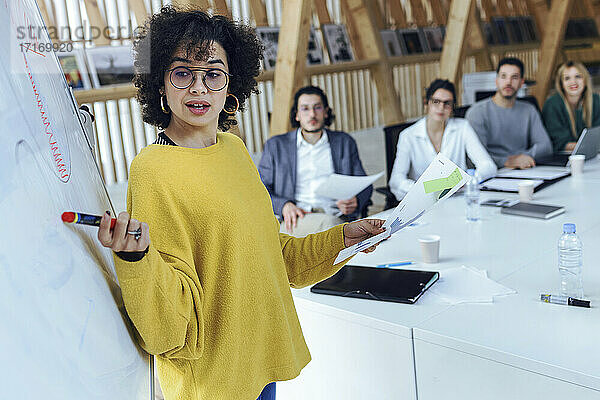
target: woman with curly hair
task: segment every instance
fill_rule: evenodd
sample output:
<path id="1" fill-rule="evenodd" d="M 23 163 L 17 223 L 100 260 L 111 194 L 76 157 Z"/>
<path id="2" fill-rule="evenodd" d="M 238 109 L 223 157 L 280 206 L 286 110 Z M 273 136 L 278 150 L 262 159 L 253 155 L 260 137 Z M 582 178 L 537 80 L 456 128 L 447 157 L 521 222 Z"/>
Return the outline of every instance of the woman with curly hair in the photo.
<path id="1" fill-rule="evenodd" d="M 137 339 L 145 350 L 156 356 L 159 380 L 166 399 L 254 400 L 275 398 L 274 381 L 293 379 L 310 360 L 293 303 L 289 286 L 302 287 L 319 281 L 335 273 L 344 263 L 333 265 L 340 250 L 382 231 L 382 220 L 364 220 L 337 226 L 327 231 L 298 239 L 279 232 L 279 224 L 273 213 L 270 198 L 242 141 L 235 136 L 224 132 L 235 122 L 234 115 L 256 89 L 262 47 L 251 27 L 238 24 L 219 16 L 210 16 L 200 11 L 180 11 L 167 6 L 149 19 L 135 41 L 136 84 L 144 120 L 163 129 L 155 143 L 143 149 L 131 164 L 127 201 L 128 213 L 120 212 L 114 229 L 110 230 L 109 215 L 104 215 L 98 236 L 101 243 L 115 252 L 115 266 L 127 312 L 133 322 Z"/>

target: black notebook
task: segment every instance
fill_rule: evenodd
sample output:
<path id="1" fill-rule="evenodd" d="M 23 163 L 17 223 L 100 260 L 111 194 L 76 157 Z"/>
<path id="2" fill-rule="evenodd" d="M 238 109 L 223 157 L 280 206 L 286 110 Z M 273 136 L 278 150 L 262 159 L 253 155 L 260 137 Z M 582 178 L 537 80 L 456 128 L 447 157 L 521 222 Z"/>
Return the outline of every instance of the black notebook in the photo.
<path id="1" fill-rule="evenodd" d="M 414 304 L 422 294 L 434 283 L 439 279 L 439 272 L 367 267 L 361 266 L 346 265 L 334 275 L 312 287 L 311 291 L 316 293 L 385 301 Z"/>
<path id="2" fill-rule="evenodd" d="M 544 219 L 548 219 L 561 214 L 565 211 L 564 207 L 558 206 L 548 205 L 533 203 L 524 203 L 520 202 L 511 206 L 502 208 L 500 213 L 507 214 L 518 215 L 523 216 Z"/>

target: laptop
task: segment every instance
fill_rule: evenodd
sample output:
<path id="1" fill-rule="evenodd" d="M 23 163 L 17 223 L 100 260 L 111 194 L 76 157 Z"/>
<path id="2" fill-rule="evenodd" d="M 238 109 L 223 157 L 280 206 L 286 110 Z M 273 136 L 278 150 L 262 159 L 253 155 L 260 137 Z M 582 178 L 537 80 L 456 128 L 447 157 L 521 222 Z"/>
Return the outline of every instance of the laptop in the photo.
<path id="1" fill-rule="evenodd" d="M 584 155 L 586 160 L 596 157 L 600 149 L 600 127 L 595 127 L 590 129 L 584 128 L 574 149 L 571 153 L 560 153 L 549 157 L 536 160 L 536 165 L 563 166 L 569 166 L 569 155 Z"/>

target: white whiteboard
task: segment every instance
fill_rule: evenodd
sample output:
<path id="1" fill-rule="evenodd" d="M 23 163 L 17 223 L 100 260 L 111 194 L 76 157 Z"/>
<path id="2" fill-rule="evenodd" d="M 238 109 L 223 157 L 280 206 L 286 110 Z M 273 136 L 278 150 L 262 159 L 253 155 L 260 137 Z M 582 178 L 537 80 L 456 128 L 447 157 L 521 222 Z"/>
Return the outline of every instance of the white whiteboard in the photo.
<path id="1" fill-rule="evenodd" d="M 19 43 L 24 30 L 19 27 L 44 27 L 35 0 L 0 0 L 0 317 L 0 341 L 1 345 L 0 384 L 3 399 L 150 399 L 152 394 L 150 359 L 136 344 L 123 307 L 110 251 L 102 247 L 96 239 L 97 228 L 61 223 L 61 212 L 69 210 L 98 214 L 111 208 L 100 174 L 76 114 L 76 107 L 53 52 L 22 52 Z M 25 42 L 35 41 L 35 33 L 26 32 Z M 44 31 L 37 42 L 50 43 Z"/>

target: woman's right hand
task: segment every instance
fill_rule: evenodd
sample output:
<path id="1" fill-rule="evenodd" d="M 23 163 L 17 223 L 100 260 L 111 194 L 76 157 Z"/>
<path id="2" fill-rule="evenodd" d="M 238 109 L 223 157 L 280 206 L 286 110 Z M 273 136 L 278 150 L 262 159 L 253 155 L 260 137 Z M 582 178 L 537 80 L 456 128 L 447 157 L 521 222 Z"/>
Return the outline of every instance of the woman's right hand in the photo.
<path id="1" fill-rule="evenodd" d="M 121 212 L 118 216 L 114 229 L 110 228 L 111 217 L 106 212 L 102 217 L 98 234 L 98 238 L 101 244 L 105 247 L 110 248 L 115 252 L 142 252 L 146 250 L 150 244 L 149 227 L 147 223 L 141 222 L 135 219 L 130 219 L 128 212 Z M 136 239 L 134 232 L 140 229 L 141 235 Z"/>

